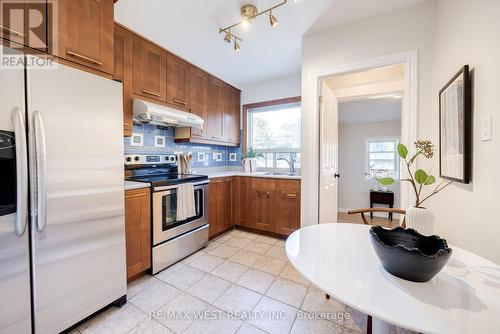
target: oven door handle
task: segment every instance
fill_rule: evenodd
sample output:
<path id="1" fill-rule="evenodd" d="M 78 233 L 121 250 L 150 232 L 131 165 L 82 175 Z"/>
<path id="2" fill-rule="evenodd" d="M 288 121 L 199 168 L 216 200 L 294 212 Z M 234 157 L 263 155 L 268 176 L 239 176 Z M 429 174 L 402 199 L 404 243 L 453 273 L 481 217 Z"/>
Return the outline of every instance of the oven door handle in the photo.
<path id="1" fill-rule="evenodd" d="M 17 189 L 16 200 L 17 202 L 16 207 L 15 232 L 16 236 L 20 237 L 24 234 L 27 225 L 28 205 L 28 177 L 27 154 L 26 130 L 23 113 L 17 106 L 12 111 L 12 120 L 15 134 L 16 166 L 16 177 Z"/>

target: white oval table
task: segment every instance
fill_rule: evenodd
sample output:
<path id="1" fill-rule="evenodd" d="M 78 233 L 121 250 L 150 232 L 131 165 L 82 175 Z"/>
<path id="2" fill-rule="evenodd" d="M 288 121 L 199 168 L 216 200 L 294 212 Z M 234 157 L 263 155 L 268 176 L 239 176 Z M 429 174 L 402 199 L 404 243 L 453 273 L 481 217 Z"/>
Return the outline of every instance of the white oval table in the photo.
<path id="1" fill-rule="evenodd" d="M 381 265 L 372 247 L 369 235 L 370 226 L 355 224 L 323 224 L 305 227 L 294 232 L 286 241 L 286 255 L 295 269 L 326 293 L 349 306 L 373 317 L 373 333 L 382 333 L 388 330 L 388 323 L 422 333 L 437 333 L 450 334 L 463 333 L 500 334 L 500 266 L 450 244 L 453 254 L 445 268 L 429 282 L 423 283 L 410 282 L 396 277 L 386 272 Z"/>

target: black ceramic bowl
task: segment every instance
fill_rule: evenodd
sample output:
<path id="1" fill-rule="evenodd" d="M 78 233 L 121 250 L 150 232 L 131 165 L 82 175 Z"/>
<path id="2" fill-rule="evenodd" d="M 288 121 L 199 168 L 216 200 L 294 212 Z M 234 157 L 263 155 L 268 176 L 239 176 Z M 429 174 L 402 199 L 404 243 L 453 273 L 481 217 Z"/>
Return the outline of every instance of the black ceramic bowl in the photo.
<path id="1" fill-rule="evenodd" d="M 433 278 L 445 265 L 448 261 L 452 253 L 452 249 L 448 248 L 446 240 L 436 236 L 424 236 L 412 229 L 404 229 L 400 227 L 390 230 L 379 226 L 375 226 L 370 229 L 371 241 L 377 255 L 386 271 L 400 278 L 415 282 L 426 282 Z"/>

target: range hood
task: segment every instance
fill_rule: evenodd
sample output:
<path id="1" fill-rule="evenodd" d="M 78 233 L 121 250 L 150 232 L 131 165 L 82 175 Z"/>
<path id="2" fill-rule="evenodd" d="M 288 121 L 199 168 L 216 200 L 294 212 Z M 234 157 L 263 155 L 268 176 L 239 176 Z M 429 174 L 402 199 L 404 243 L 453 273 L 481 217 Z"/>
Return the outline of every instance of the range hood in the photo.
<path id="1" fill-rule="evenodd" d="M 138 99 L 133 99 L 133 110 L 134 120 L 135 120 L 141 123 L 146 123 L 164 126 L 179 127 L 191 127 L 203 129 L 204 120 L 200 117 L 196 115 L 169 107 L 156 104 Z"/>

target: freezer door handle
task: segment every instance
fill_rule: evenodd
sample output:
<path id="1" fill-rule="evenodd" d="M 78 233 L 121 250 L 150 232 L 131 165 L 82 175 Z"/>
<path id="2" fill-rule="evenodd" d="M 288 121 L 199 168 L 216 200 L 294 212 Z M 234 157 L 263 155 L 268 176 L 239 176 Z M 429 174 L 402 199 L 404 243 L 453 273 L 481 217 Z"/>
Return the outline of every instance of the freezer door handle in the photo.
<path id="1" fill-rule="evenodd" d="M 16 183 L 17 187 L 16 192 L 16 212 L 15 227 L 14 227 L 16 236 L 20 237 L 24 234 L 27 225 L 28 203 L 28 175 L 27 158 L 26 130 L 23 113 L 17 106 L 12 111 L 12 122 L 14 127 L 16 148 Z"/>
<path id="2" fill-rule="evenodd" d="M 44 126 L 41 114 L 39 111 L 34 111 L 33 116 L 33 122 L 36 157 L 36 180 L 37 184 L 36 188 L 37 193 L 36 218 L 36 226 L 39 233 L 42 233 L 46 225 L 47 207 L 47 168 L 46 145 Z"/>

